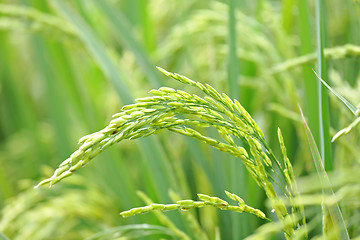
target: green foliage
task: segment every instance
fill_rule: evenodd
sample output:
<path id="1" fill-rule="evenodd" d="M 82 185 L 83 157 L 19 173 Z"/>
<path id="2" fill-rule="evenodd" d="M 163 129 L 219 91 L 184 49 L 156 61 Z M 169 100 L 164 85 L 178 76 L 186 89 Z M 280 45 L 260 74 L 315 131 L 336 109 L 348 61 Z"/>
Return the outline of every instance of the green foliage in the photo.
<path id="1" fill-rule="evenodd" d="M 359 109 L 354 107 L 360 102 L 359 65 L 359 2 L 351 0 L 326 2 L 322 9 L 308 1 L 175 1 L 170 4 L 163 0 L 117 1 L 57 0 L 43 1 L 3 0 L 0 5 L 0 85 L 0 238 L 20 239 L 276 239 L 288 237 L 294 239 L 334 239 L 359 238 L 359 143 Z M 206 205 L 205 200 L 196 201 L 198 193 L 236 200 L 234 207 L 246 206 L 263 212 L 270 221 L 248 214 L 220 210 L 215 206 L 176 211 L 156 211 L 124 219 L 117 213 L 139 206 L 176 202 L 186 199 Z M 318 144 L 320 138 L 317 93 L 318 80 L 312 69 L 316 71 L 337 96 L 328 91 L 329 107 L 328 127 L 323 124 L 323 130 L 329 130 L 334 141 L 327 150 L 332 155 L 325 160 L 333 168 L 325 174 L 319 163 Z M 196 82 L 177 74 L 163 72 L 179 81 L 166 81 L 153 66 L 157 65 L 191 76 Z M 33 188 L 46 175 L 52 188 Z M 52 169 L 75 150 L 73 155 L 51 176 Z M 95 133 L 83 138 L 77 151 L 73 144 L 79 137 L 91 132 Z M 152 96 L 134 103 L 134 99 L 145 95 L 150 88 Z M 344 105 L 344 99 L 350 104 L 355 116 Z M 304 120 L 299 113 L 299 104 L 304 111 Z M 125 104 L 125 109 L 110 119 Z M 67 175 L 72 176 L 54 184 Z M 85 168 L 73 173 L 88 162 Z M 109 126 L 98 132 L 109 121 Z"/>

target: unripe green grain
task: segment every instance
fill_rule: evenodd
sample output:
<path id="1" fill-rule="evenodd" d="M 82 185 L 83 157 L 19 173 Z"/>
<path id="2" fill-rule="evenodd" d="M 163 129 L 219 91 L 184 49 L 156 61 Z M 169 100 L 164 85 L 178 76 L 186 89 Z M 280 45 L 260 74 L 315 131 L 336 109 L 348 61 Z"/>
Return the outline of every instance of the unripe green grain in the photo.
<path id="1" fill-rule="evenodd" d="M 206 87 L 208 91 L 208 94 L 214 98 L 218 100 L 221 100 L 222 98 L 220 94 L 220 93 L 217 92 L 211 85 L 207 84 L 205 84 Z"/>
<path id="2" fill-rule="evenodd" d="M 92 159 L 98 155 L 102 150 L 100 147 L 96 148 L 95 150 L 91 151 L 88 157 L 89 160 Z"/>
<path id="3" fill-rule="evenodd" d="M 229 110 L 233 112 L 234 108 L 233 109 L 234 104 L 230 98 L 224 93 L 222 95 L 222 99 L 224 103 L 229 109 Z"/>
<path id="4" fill-rule="evenodd" d="M 156 96 L 160 96 L 167 95 L 167 93 L 162 91 L 153 89 L 154 90 L 150 90 L 148 93 Z"/>
<path id="5" fill-rule="evenodd" d="M 141 212 L 142 214 L 150 212 L 154 209 L 153 208 L 150 204 L 150 206 L 146 206 L 139 209 L 141 209 Z"/>
<path id="6" fill-rule="evenodd" d="M 180 102 L 171 102 L 166 104 L 172 107 L 181 107 L 185 106 L 185 104 Z"/>
<path id="7" fill-rule="evenodd" d="M 123 111 L 112 115 L 112 118 L 118 118 L 126 114 L 124 113 L 126 112 L 122 112 L 124 111 L 123 108 L 127 106 L 125 106 L 120 110 Z"/>
<path id="8" fill-rule="evenodd" d="M 175 202 L 182 207 L 186 208 L 187 207 L 192 207 L 194 205 L 194 201 L 192 200 L 183 200 Z"/>
<path id="9" fill-rule="evenodd" d="M 203 194 L 197 194 L 198 198 L 203 201 L 206 202 L 210 202 L 210 196 Z"/>
<path id="10" fill-rule="evenodd" d="M 239 205 L 241 205 L 245 204 L 244 200 L 240 197 L 237 195 L 233 193 L 231 193 L 227 191 L 225 191 L 226 195 L 231 199 L 238 202 Z"/>
<path id="11" fill-rule="evenodd" d="M 182 96 L 180 97 L 188 98 L 192 98 L 192 95 L 186 92 L 181 90 L 177 90 L 177 94 L 178 93 Z"/>
<path id="12" fill-rule="evenodd" d="M 206 203 L 201 201 L 195 201 L 194 203 L 194 207 L 199 208 L 200 208 L 206 205 Z"/>
<path id="13" fill-rule="evenodd" d="M 141 111 L 144 113 L 152 113 L 158 111 L 155 109 L 142 109 Z"/>
<path id="14" fill-rule="evenodd" d="M 176 209 L 180 208 L 180 205 L 176 204 L 168 204 L 167 206 L 166 204 L 163 210 L 166 211 L 176 210 Z"/>
<path id="15" fill-rule="evenodd" d="M 131 113 L 131 117 L 136 117 L 144 115 L 144 112 L 142 111 L 135 111 Z"/>
<path id="16" fill-rule="evenodd" d="M 222 205 L 226 206 L 224 205 L 229 205 L 227 201 L 226 203 L 226 201 L 221 199 L 217 197 L 210 197 L 210 203 L 217 205 Z"/>
<path id="17" fill-rule="evenodd" d="M 121 216 L 125 218 L 130 217 L 134 215 L 132 211 L 130 210 L 126 211 L 124 211 L 120 213 Z"/>
<path id="18" fill-rule="evenodd" d="M 127 119 L 125 119 L 121 117 L 119 118 L 113 119 L 109 124 L 106 130 L 108 132 L 114 131 L 113 132 L 129 120 Z"/>
<path id="19" fill-rule="evenodd" d="M 86 135 L 82 137 L 79 139 L 78 144 L 84 143 L 91 135 L 92 137 L 92 134 L 88 134 L 90 135 Z"/>
<path id="20" fill-rule="evenodd" d="M 153 102 L 154 98 L 155 97 L 145 97 L 143 98 L 137 98 L 135 101 L 139 103 L 145 102 L 143 103 L 149 102 Z"/>
<path id="21" fill-rule="evenodd" d="M 160 89 L 159 87 L 159 91 L 161 91 L 167 93 L 174 93 L 177 91 L 175 89 L 167 87 L 161 87 Z"/>
<path id="22" fill-rule="evenodd" d="M 165 205 L 163 204 L 152 203 L 150 206 L 153 208 L 151 209 L 158 210 L 163 210 L 165 207 Z"/>
<path id="23" fill-rule="evenodd" d="M 209 96 L 205 96 L 204 98 L 209 104 L 213 105 L 217 105 L 218 104 L 215 99 Z"/>
<path id="24" fill-rule="evenodd" d="M 206 101 L 202 98 L 194 94 L 191 96 L 196 100 L 201 103 L 203 103 L 207 104 L 207 101 Z"/>

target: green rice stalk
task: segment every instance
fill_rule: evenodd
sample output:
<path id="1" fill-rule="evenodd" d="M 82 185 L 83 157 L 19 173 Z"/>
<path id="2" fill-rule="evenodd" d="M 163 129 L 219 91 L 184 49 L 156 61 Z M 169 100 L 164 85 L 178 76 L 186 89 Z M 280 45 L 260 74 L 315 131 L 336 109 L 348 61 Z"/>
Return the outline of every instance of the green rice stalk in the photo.
<path id="1" fill-rule="evenodd" d="M 351 44 L 346 44 L 346 45 L 329 48 L 324 49 L 324 59 L 328 59 L 333 60 L 347 58 L 356 57 L 360 57 L 360 46 L 355 45 Z M 316 61 L 317 57 L 316 53 L 311 53 L 292 59 L 286 60 L 286 61 L 275 66 L 271 69 L 271 73 L 273 74 L 277 74 L 299 66 L 311 63 Z"/>
<path id="2" fill-rule="evenodd" d="M 331 152 L 330 145 L 328 137 L 329 133 L 329 122 L 327 108 L 328 107 L 327 102 L 326 96 L 324 92 L 324 88 L 320 82 L 318 84 L 318 99 L 317 103 L 318 105 L 319 125 L 319 130 L 318 128 L 320 139 L 318 145 L 320 149 L 321 163 L 324 170 L 330 170 L 331 162 Z M 325 37 L 324 26 L 325 22 L 324 9 L 324 1 L 320 0 L 316 0 L 315 17 L 316 15 L 316 28 L 317 62 L 317 71 L 319 74 L 320 78 L 324 78 L 326 73 L 325 69 L 324 52 Z M 323 234 L 326 235 L 327 233 L 327 223 L 331 221 L 325 207 L 322 205 L 323 215 Z"/>
<path id="3" fill-rule="evenodd" d="M 140 214 L 151 212 L 156 210 L 167 211 L 179 209 L 184 211 L 189 210 L 195 208 L 201 208 L 205 206 L 212 206 L 218 208 L 222 210 L 227 210 L 235 212 L 240 213 L 246 212 L 254 215 L 260 218 L 270 221 L 262 211 L 258 209 L 253 208 L 245 204 L 245 202 L 238 205 L 240 206 L 235 206 L 231 205 L 226 201 L 217 197 L 213 197 L 203 194 L 198 194 L 198 196 L 201 201 L 187 200 L 181 200 L 176 202 L 176 204 L 151 204 L 147 206 L 136 208 L 131 209 L 127 211 L 121 212 L 120 215 L 124 217 L 130 217 L 135 215 Z"/>
<path id="4" fill-rule="evenodd" d="M 302 65 L 302 75 L 304 86 L 304 101 L 306 105 L 306 111 L 310 128 L 314 130 L 313 132 L 316 142 L 319 142 L 320 140 L 319 132 L 314 129 L 319 129 L 319 119 L 318 108 L 317 104 L 315 104 L 318 100 L 317 82 L 316 82 L 312 72 L 310 64 Z M 310 54 L 314 52 L 313 41 L 313 30 L 311 21 L 313 17 L 310 12 L 310 7 L 308 1 L 297 0 L 297 5 L 299 14 L 298 17 L 298 24 L 300 43 L 299 50 L 301 55 Z M 316 59 L 316 53 L 314 53 L 314 62 Z"/>
<path id="5" fill-rule="evenodd" d="M 196 238 L 196 239 L 201 240 L 208 240 L 209 238 L 203 230 L 200 225 L 195 215 L 195 214 L 190 211 L 181 211 L 181 213 L 185 218 L 185 219 L 190 227 Z M 180 196 L 176 193 L 170 189 L 169 194 L 172 201 L 176 202 L 180 200 Z"/>
<path id="6" fill-rule="evenodd" d="M 176 225 L 167 217 L 161 212 L 159 211 L 153 211 L 156 210 L 161 210 L 165 211 L 169 210 L 173 210 L 177 209 L 177 205 L 175 204 L 163 205 L 165 204 L 159 204 L 153 203 L 151 199 L 143 192 L 141 191 L 137 191 L 138 196 L 147 204 L 149 204 L 148 206 L 139 208 L 135 208 L 131 210 L 120 213 L 122 217 L 129 217 L 137 214 L 150 212 L 154 212 L 154 213 L 161 223 L 168 227 L 171 232 L 180 239 L 183 240 L 190 240 L 191 238 L 185 233 L 176 227 Z"/>

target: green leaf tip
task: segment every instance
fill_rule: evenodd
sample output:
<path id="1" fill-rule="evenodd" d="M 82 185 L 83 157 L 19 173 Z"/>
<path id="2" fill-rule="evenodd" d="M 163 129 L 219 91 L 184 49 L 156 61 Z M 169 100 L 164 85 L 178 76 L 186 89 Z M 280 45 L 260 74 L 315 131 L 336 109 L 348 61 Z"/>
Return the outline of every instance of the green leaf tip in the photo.
<path id="1" fill-rule="evenodd" d="M 318 75 L 314 69 L 312 69 L 317 78 L 321 81 L 321 83 L 333 93 L 337 98 L 341 100 L 350 111 L 356 116 L 357 116 L 358 112 L 358 110 L 348 101 L 341 95 L 338 93 L 332 88 Z"/>

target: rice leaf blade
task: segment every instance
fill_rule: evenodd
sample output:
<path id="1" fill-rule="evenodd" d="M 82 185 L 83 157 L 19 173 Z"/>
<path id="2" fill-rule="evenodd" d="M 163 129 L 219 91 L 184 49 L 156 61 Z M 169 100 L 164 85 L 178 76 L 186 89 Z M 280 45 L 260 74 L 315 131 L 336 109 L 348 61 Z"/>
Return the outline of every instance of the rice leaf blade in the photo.
<path id="1" fill-rule="evenodd" d="M 315 70 L 313 70 L 313 71 L 316 76 L 326 88 L 332 92 L 339 100 L 343 102 L 346 107 L 356 116 L 357 116 L 357 108 L 354 106 L 347 100 L 341 95 L 337 92 L 331 87 L 317 74 Z"/>
<path id="2" fill-rule="evenodd" d="M 322 158 L 320 154 L 313 136 L 311 131 L 303 114 L 301 107 L 299 106 L 300 113 L 303 120 L 303 122 L 307 139 L 312 156 L 315 167 L 318 175 L 321 186 L 324 194 L 326 193 L 335 196 L 332 186 L 328 177 L 326 171 L 322 162 Z M 335 208 L 330 209 L 323 205 L 323 209 L 326 208 L 328 209 L 324 211 L 335 211 L 336 219 L 333 219 L 333 215 L 330 213 L 330 219 L 324 219 L 328 217 L 328 215 L 323 215 L 323 229 L 325 227 L 324 222 L 329 221 L 336 222 L 334 221 L 339 221 L 341 225 L 341 229 L 342 239 L 350 239 L 350 237 L 340 207 L 336 201 Z M 326 235 L 326 230 L 322 233 Z"/>

